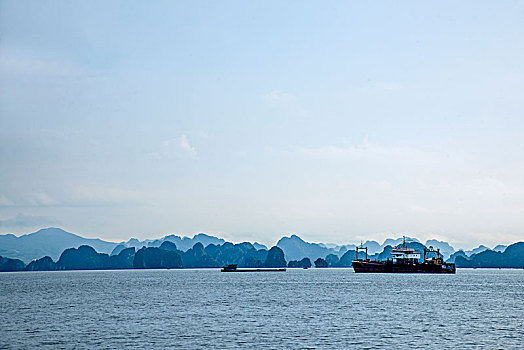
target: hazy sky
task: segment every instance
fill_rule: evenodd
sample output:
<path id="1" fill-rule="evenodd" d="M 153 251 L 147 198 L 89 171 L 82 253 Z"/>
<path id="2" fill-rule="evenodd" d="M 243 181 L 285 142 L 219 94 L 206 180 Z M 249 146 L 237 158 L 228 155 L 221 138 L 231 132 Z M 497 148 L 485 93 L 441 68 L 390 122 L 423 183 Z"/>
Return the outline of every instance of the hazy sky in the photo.
<path id="1" fill-rule="evenodd" d="M 53 225 L 81 235 L 116 240 L 159 237 L 169 233 L 189 235 L 203 231 L 235 241 L 254 240 L 271 245 L 284 234 L 296 233 L 310 241 L 347 243 L 403 235 L 444 239 L 459 247 L 524 241 L 524 1 L 418 1 L 249 1 L 0 1 L 0 233 L 25 233 Z"/>

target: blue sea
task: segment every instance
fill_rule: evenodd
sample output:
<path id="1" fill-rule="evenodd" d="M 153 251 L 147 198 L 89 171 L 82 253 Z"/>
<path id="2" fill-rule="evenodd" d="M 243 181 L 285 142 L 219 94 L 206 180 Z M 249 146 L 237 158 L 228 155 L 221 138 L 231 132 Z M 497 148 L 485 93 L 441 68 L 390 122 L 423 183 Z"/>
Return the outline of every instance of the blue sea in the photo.
<path id="1" fill-rule="evenodd" d="M 446 349 L 524 349 L 524 270 L 459 269 L 456 275 L 382 274 L 355 274 L 352 269 L 289 269 L 284 273 L 222 273 L 216 269 L 195 270 L 139 270 L 0 273 L 0 349 L 109 349 L 131 348 L 214 349 L 378 349 L 411 349 L 415 348 Z"/>

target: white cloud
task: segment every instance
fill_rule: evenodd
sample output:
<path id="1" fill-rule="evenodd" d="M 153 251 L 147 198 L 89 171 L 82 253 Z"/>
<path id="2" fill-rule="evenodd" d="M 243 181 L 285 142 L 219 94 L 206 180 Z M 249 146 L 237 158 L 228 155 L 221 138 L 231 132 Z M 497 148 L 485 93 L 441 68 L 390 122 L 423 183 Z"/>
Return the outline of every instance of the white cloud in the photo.
<path id="1" fill-rule="evenodd" d="M 187 135 L 183 134 L 183 135 L 164 141 L 162 145 L 162 149 L 154 154 L 155 157 L 160 159 L 163 158 L 171 158 L 186 155 L 184 156 L 196 157 L 197 153 L 196 148 L 190 144 L 189 140 Z"/>
<path id="2" fill-rule="evenodd" d="M 306 111 L 299 101 L 295 95 L 278 90 L 273 90 L 263 96 L 263 100 L 266 105 L 270 107 L 275 108 L 281 109 L 287 113 L 294 114 L 300 116 L 306 115 Z"/>
<path id="3" fill-rule="evenodd" d="M 399 146 L 394 146 L 386 147 L 369 141 L 366 137 L 360 144 L 340 146 L 331 145 L 314 148 L 301 147 L 295 148 L 301 153 L 309 157 L 329 160 L 358 159 L 391 160 L 391 158 L 420 161 L 427 161 L 435 156 L 436 152 L 425 152 L 414 148 Z"/>

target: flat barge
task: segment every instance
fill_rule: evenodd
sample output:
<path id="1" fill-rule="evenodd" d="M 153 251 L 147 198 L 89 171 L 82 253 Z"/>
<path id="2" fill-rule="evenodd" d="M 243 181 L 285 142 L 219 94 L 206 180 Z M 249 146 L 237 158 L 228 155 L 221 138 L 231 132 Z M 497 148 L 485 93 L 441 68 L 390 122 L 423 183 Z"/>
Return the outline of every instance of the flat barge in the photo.
<path id="1" fill-rule="evenodd" d="M 287 270 L 284 268 L 275 268 L 255 269 L 238 269 L 237 265 L 235 264 L 231 264 L 224 266 L 221 270 L 221 272 L 284 272 Z"/>
<path id="2" fill-rule="evenodd" d="M 435 250 L 431 247 L 424 249 L 424 261 L 419 263 L 420 254 L 406 247 L 404 238 L 402 247 L 392 249 L 392 260 L 381 261 L 371 260 L 367 258 L 367 247 L 357 247 L 357 258 L 352 262 L 355 273 L 435 273 L 456 274 L 456 268 L 454 263 L 446 263 L 440 254 L 439 249 Z M 359 251 L 365 251 L 365 259 L 359 259 L 358 255 Z M 430 260 L 427 256 L 431 254 L 435 255 Z"/>

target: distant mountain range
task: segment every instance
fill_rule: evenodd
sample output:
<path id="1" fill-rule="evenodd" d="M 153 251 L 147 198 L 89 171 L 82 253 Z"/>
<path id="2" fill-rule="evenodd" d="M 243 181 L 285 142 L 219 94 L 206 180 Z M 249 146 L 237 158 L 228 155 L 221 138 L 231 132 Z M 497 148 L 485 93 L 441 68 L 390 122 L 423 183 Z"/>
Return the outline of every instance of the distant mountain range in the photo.
<path id="1" fill-rule="evenodd" d="M 33 233 L 23 235 L 18 237 L 11 234 L 0 235 L 0 256 L 19 259 L 27 263 L 34 259 L 38 259 L 49 255 L 52 259 L 57 260 L 62 252 L 68 248 L 76 248 L 82 245 L 89 245 L 99 252 L 107 253 L 112 251 L 117 244 L 112 242 L 109 242 L 98 239 L 89 239 L 70 233 L 58 228 L 46 228 Z"/>
<path id="2" fill-rule="evenodd" d="M 88 239 L 72 233 L 67 232 L 59 228 L 46 228 L 33 233 L 23 235 L 18 237 L 11 234 L 0 235 L 0 256 L 22 260 L 23 262 L 28 263 L 33 260 L 48 256 L 54 260 L 58 260 L 62 252 L 69 248 L 77 248 L 83 245 L 89 246 L 93 248 L 99 253 L 103 253 L 115 255 L 127 248 L 135 248 L 137 251 L 143 247 L 158 247 L 165 241 L 169 241 L 175 244 L 179 250 L 186 251 L 190 249 L 197 243 L 201 243 L 205 247 L 211 244 L 220 245 L 224 244 L 226 240 L 202 233 L 197 234 L 192 238 L 173 235 L 168 235 L 162 238 L 154 240 L 140 240 L 132 238 L 125 242 L 118 243 L 105 241 L 98 239 Z M 253 245 L 255 249 L 263 249 L 268 250 L 266 246 L 255 242 Z"/>
<path id="3" fill-rule="evenodd" d="M 295 268 L 307 268 L 312 266 L 311 260 L 307 256 L 300 260 L 294 260 L 286 261 L 283 250 L 276 246 L 269 249 L 257 249 L 249 242 L 235 244 L 228 242 L 217 245 L 212 243 L 204 247 L 203 243 L 195 243 L 193 247 L 185 251 L 178 250 L 174 242 L 166 240 L 158 247 L 143 247 L 136 251 L 134 247 L 126 248 L 113 255 L 98 252 L 90 246 L 83 245 L 78 248 L 69 248 L 64 250 L 56 262 L 49 255 L 26 264 L 18 259 L 0 257 L 0 272 L 23 271 L 87 270 L 146 269 L 215 268 L 230 264 L 234 264 L 240 267 L 255 268 L 265 267 L 278 268 L 284 267 Z M 524 242 L 509 245 L 503 253 L 490 250 L 484 251 L 466 258 L 462 255 L 456 256 L 456 267 L 519 268 L 524 268 Z M 329 254 L 324 258 L 317 258 L 314 262 L 314 267 L 321 268 L 351 267 L 357 255 L 356 250 L 348 250 L 342 255 Z M 368 257 L 374 260 L 382 261 L 386 259 L 392 259 L 392 246 L 387 245 L 382 252 Z M 413 241 L 405 244 L 409 248 L 413 249 L 422 254 L 427 247 L 421 243 Z"/>
<path id="4" fill-rule="evenodd" d="M 67 232 L 59 228 L 46 228 L 35 232 L 17 237 L 11 234 L 0 235 L 0 256 L 22 260 L 26 264 L 35 259 L 39 259 L 48 255 L 52 260 L 57 261 L 64 250 L 71 248 L 77 248 L 83 245 L 87 245 L 93 248 L 96 252 L 116 256 L 129 247 L 138 251 L 142 248 L 158 248 L 165 242 L 172 242 L 180 252 L 185 252 L 193 248 L 195 244 L 200 243 L 205 248 L 210 245 L 220 246 L 227 242 L 223 239 L 202 233 L 197 234 L 191 238 L 174 235 L 168 235 L 162 238 L 154 240 L 145 240 L 141 241 L 133 238 L 125 242 L 118 243 L 105 241 L 98 239 L 88 239 L 72 233 Z M 329 254 L 333 266 L 339 263 L 333 263 L 337 259 L 341 260 L 347 252 L 354 252 L 356 245 L 352 244 L 342 245 L 306 242 L 297 235 L 292 235 L 288 237 L 282 237 L 276 244 L 284 253 L 286 261 L 297 261 L 307 258 L 314 261 L 320 258 L 325 259 Z M 459 256 L 467 259 L 472 256 L 477 255 L 485 251 L 504 252 L 507 246 L 499 245 L 492 250 L 482 245 L 470 251 L 456 251 L 449 243 L 436 240 L 429 240 L 423 245 L 418 239 L 406 237 L 406 242 L 415 244 L 414 247 L 431 247 L 439 249 L 445 260 L 454 261 Z M 381 244 L 375 241 L 365 241 L 364 246 L 368 247 L 368 252 L 370 256 L 387 258 L 388 254 L 388 247 L 394 247 L 401 243 L 403 238 L 388 238 Z M 254 250 L 269 250 L 266 246 L 256 243 L 252 243 Z M 350 255 L 346 255 L 345 260 L 349 259 Z"/>
<path id="5" fill-rule="evenodd" d="M 503 252 L 492 250 L 485 250 L 481 252 L 472 254 L 469 258 L 462 256 L 456 257 L 455 262 L 457 267 L 482 268 L 524 268 L 524 242 L 520 242 L 508 246 Z"/>

